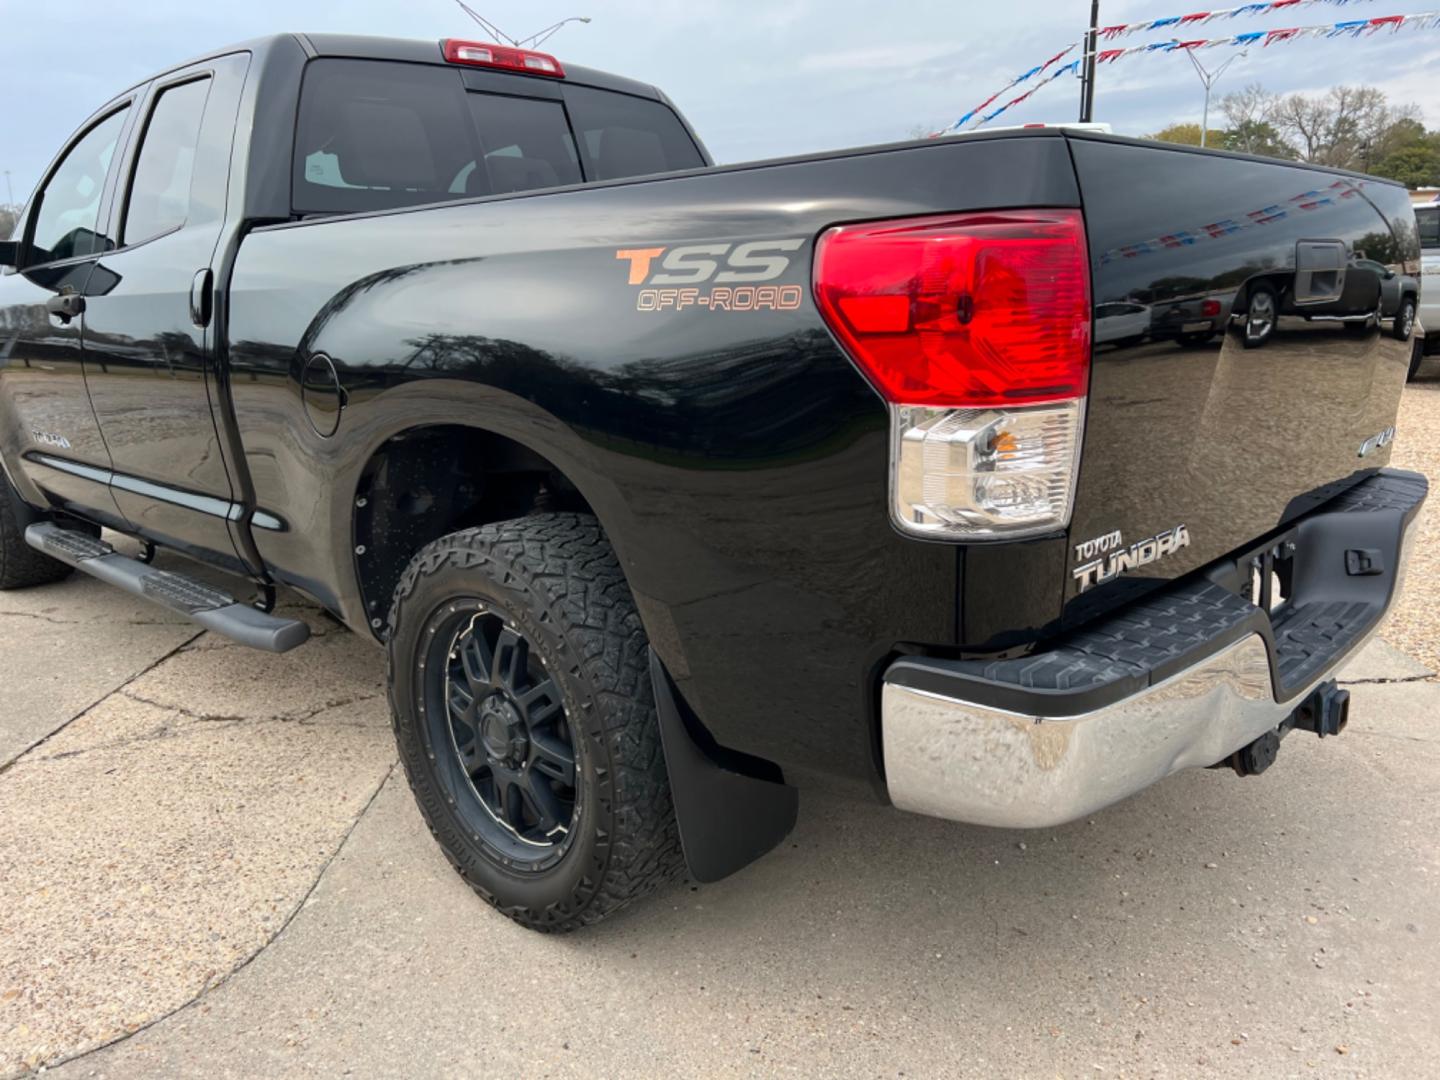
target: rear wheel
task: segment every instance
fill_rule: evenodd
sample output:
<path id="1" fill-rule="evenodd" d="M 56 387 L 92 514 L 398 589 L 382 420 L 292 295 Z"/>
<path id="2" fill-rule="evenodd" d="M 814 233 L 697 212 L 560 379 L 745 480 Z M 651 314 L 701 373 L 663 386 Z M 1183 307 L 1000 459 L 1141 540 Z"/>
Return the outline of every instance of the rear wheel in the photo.
<path id="1" fill-rule="evenodd" d="M 1246 313 L 1243 325 L 1243 343 L 1245 348 L 1257 348 L 1265 344 L 1274 333 L 1278 312 L 1276 293 L 1270 285 L 1260 284 L 1251 288 L 1248 299 Z"/>
<path id="2" fill-rule="evenodd" d="M 0 475 L 0 591 L 52 583 L 65 579 L 72 573 L 72 568 L 33 549 L 25 541 L 21 524 L 21 503 L 5 476 Z"/>
<path id="3" fill-rule="evenodd" d="M 594 518 L 573 514 L 542 514 L 453 534 L 426 547 L 412 561 L 395 592 L 388 649 L 392 711 L 400 755 L 421 811 L 451 864 L 483 898 L 520 924 L 542 931 L 566 931 L 592 923 L 680 874 L 683 866 L 648 669 L 648 643 L 620 567 Z"/>
<path id="4" fill-rule="evenodd" d="M 1396 339 L 1403 342 L 1409 340 L 1413 332 L 1415 322 L 1416 306 L 1413 298 L 1404 297 L 1393 321 L 1392 334 Z"/>

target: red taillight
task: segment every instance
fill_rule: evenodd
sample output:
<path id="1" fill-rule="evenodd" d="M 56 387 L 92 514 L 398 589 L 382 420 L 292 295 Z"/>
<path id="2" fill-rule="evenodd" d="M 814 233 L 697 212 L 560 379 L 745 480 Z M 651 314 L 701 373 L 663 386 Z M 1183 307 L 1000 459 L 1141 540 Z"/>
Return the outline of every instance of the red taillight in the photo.
<path id="1" fill-rule="evenodd" d="M 915 405 L 983 407 L 1051 402 L 1084 396 L 1088 382 L 1091 316 L 1088 267 L 1082 217 L 1078 210 L 1031 210 L 906 219 L 833 228 L 822 235 L 817 246 L 814 288 L 817 302 L 828 325 L 888 402 Z"/>
<path id="2" fill-rule="evenodd" d="M 1220 302 L 1214 299 L 1205 299 L 1200 306 L 1200 312 L 1203 317 L 1212 318 L 1218 316 L 1221 311 L 1221 306 Z"/>
<path id="3" fill-rule="evenodd" d="M 519 71 L 531 74 L 563 78 L 565 72 L 556 57 L 547 54 L 489 43 L 446 39 L 441 42 L 443 57 L 447 62 Z"/>

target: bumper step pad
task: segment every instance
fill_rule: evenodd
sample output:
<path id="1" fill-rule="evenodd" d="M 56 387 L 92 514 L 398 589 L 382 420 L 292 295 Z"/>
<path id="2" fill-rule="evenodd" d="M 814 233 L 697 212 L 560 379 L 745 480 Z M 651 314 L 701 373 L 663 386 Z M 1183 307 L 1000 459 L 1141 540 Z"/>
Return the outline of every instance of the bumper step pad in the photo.
<path id="1" fill-rule="evenodd" d="M 26 542 L 33 548 L 80 571 L 185 616 L 205 628 L 242 645 L 277 653 L 289 651 L 309 639 L 309 628 L 303 621 L 269 614 L 241 602 L 221 590 L 184 575 L 155 568 L 121 554 L 106 542 L 44 522 L 30 525 L 25 532 Z"/>

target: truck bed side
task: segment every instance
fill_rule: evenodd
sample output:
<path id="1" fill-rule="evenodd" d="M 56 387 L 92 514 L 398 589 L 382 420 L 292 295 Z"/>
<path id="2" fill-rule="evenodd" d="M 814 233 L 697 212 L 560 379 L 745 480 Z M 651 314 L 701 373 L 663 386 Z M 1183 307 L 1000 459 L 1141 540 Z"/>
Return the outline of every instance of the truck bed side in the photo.
<path id="1" fill-rule="evenodd" d="M 813 237 L 835 222 L 1020 205 L 1074 206 L 1079 201 L 1065 142 L 1055 136 L 933 143 L 399 212 L 261 228 L 245 238 L 230 281 L 230 382 L 261 517 L 255 541 L 278 579 L 307 590 L 362 631 L 386 614 L 390 588 L 423 536 L 423 521 L 413 522 L 398 562 L 373 546 L 356 555 L 357 494 L 378 450 L 404 432 L 433 424 L 492 431 L 543 456 L 573 482 L 603 524 L 623 561 L 652 642 L 718 740 L 759 755 L 856 777 L 872 776 L 873 671 L 903 642 L 954 643 L 957 639 L 957 550 L 898 536 L 887 518 L 887 408 L 829 336 L 809 296 Z M 618 253 L 707 244 L 720 262 L 737 243 L 797 240 L 782 274 L 765 284 L 787 292 L 758 311 L 678 303 L 691 271 L 631 284 L 633 260 Z M 305 412 L 300 361 L 320 352 L 332 359 L 348 401 L 334 437 L 321 437 Z M 723 279 L 694 283 L 708 298 Z"/>

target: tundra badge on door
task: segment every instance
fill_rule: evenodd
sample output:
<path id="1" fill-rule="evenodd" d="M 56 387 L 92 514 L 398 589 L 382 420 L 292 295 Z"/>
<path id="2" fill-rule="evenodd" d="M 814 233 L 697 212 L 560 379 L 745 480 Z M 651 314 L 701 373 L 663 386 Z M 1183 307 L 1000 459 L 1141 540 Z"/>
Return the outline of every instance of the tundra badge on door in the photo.
<path id="1" fill-rule="evenodd" d="M 71 449 L 71 445 L 67 438 L 62 435 L 35 430 L 31 430 L 31 436 L 36 443 L 58 449 L 67 450 Z"/>

